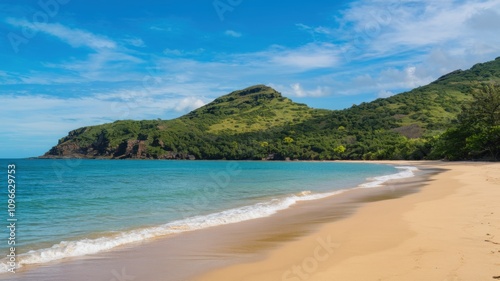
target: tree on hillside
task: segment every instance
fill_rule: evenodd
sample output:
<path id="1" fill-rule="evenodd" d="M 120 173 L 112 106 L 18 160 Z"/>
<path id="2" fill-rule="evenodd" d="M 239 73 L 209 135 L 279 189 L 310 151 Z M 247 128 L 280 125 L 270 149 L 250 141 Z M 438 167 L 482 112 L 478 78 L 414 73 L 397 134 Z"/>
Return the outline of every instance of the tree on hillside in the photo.
<path id="1" fill-rule="evenodd" d="M 294 139 L 290 137 L 285 137 L 283 141 L 288 145 L 289 145 L 294 142 Z"/>
<path id="2" fill-rule="evenodd" d="M 335 146 L 334 151 L 335 155 L 339 157 L 340 158 L 342 158 L 343 155 L 346 150 L 346 147 L 342 145 L 340 145 L 336 147 Z"/>
<path id="3" fill-rule="evenodd" d="M 479 88 L 472 91 L 473 100 L 464 106 L 462 113 L 459 114 L 456 124 L 442 135 L 437 144 L 435 149 L 437 154 L 451 160 L 490 158 L 494 160 L 499 160 L 500 156 L 500 85 L 496 84 L 483 84 Z"/>
<path id="4" fill-rule="evenodd" d="M 262 141 L 264 142 L 260 142 L 260 147 L 261 147 L 263 151 L 263 156 L 264 154 L 266 158 L 270 153 L 270 147 L 268 142 L 266 141 Z"/>

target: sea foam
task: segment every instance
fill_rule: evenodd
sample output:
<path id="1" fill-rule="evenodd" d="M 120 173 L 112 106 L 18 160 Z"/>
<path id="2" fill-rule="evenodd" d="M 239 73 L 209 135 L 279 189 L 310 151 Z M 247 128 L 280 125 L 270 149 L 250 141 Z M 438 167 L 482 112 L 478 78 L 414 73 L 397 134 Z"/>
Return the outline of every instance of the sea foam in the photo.
<path id="1" fill-rule="evenodd" d="M 414 172 L 418 171 L 418 168 L 411 166 L 400 166 L 394 168 L 401 170 L 399 173 L 388 175 L 376 177 L 368 179 L 369 180 L 368 182 L 361 185 L 360 186 L 360 187 L 367 188 L 379 187 L 388 181 L 401 179 L 410 178 L 415 176 Z"/>
<path id="2" fill-rule="evenodd" d="M 313 193 L 310 191 L 303 191 L 298 193 L 246 206 L 226 210 L 206 215 L 190 217 L 185 219 L 173 221 L 162 225 L 122 232 L 114 235 L 93 239 L 84 239 L 76 241 L 63 241 L 48 248 L 33 250 L 17 256 L 17 267 L 20 268 L 26 265 L 39 264 L 46 263 L 67 258 L 95 254 L 100 252 L 107 251 L 120 246 L 143 241 L 158 237 L 216 226 L 235 223 L 270 216 L 280 211 L 288 208 L 300 201 L 305 201 L 316 200 L 336 195 L 348 191 L 346 189 L 333 192 L 325 193 Z M 408 178 L 414 176 L 414 172 L 418 170 L 416 167 L 395 167 L 403 171 L 396 174 L 370 178 L 367 183 L 360 185 L 361 188 L 370 188 L 377 187 L 390 180 Z M 8 271 L 7 259 L 5 258 L 0 261 L 0 273 L 4 273 Z"/>

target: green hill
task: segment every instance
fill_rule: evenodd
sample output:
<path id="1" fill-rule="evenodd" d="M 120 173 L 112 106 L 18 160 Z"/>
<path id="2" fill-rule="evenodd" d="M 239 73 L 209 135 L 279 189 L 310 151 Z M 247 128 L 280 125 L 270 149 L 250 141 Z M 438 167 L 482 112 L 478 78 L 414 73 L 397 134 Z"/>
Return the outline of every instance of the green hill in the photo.
<path id="1" fill-rule="evenodd" d="M 202 127 L 206 132 L 216 134 L 238 134 L 250 132 L 257 132 L 270 129 L 270 128 L 282 126 L 292 123 L 296 124 L 301 123 L 314 117 L 322 116 L 329 112 L 328 110 L 322 110 L 312 109 L 303 104 L 294 103 L 289 99 L 284 97 L 272 88 L 262 85 L 257 85 L 240 91 L 236 91 L 222 97 L 218 98 L 209 104 L 193 111 L 180 119 L 196 120 L 197 124 L 206 124 L 207 127 Z"/>
<path id="2" fill-rule="evenodd" d="M 500 83 L 500 57 L 493 61 L 476 65 L 467 71 L 457 70 L 440 78 L 431 84 L 391 97 L 357 105 L 345 110 L 323 110 L 310 108 L 306 105 L 293 102 L 273 89 L 263 85 L 254 86 L 217 98 L 212 102 L 179 118 L 165 121 L 161 120 L 137 121 L 126 120 L 97 126 L 85 127 L 72 131 L 42 157 L 47 158 L 70 157 L 97 158 L 186 159 L 259 159 L 263 158 L 282 159 L 420 159 L 428 157 L 434 136 L 446 130 L 461 111 L 462 104 L 471 99 L 470 91 L 485 82 Z"/>

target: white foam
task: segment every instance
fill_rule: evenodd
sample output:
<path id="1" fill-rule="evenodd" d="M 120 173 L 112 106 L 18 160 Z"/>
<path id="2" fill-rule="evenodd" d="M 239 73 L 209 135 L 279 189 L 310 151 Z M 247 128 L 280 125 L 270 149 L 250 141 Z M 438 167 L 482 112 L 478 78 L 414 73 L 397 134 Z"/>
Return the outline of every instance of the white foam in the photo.
<path id="1" fill-rule="evenodd" d="M 381 176 L 368 179 L 370 181 L 366 183 L 361 185 L 360 186 L 360 187 L 365 188 L 371 188 L 378 187 L 391 180 L 410 178 L 415 176 L 414 172 L 419 170 L 418 169 L 418 168 L 411 166 L 398 166 L 400 167 L 395 167 L 396 169 L 403 170 L 398 173 L 389 175 Z"/>
<path id="2" fill-rule="evenodd" d="M 46 263 L 67 258 L 88 255 L 110 250 L 119 246 L 142 241 L 162 236 L 189 231 L 197 230 L 215 226 L 240 222 L 270 216 L 281 210 L 284 210 L 300 201 L 307 201 L 320 199 L 339 194 L 347 190 L 338 190 L 338 191 L 327 193 L 319 193 L 315 194 L 310 191 L 305 191 L 285 197 L 241 207 L 201 216 L 196 216 L 185 219 L 174 221 L 163 225 L 123 232 L 115 235 L 93 239 L 86 239 L 75 241 L 63 241 L 48 248 L 38 250 L 34 250 L 17 256 L 17 264 L 18 268 L 27 265 Z M 363 188 L 371 188 L 379 186 L 390 180 L 408 178 L 414 176 L 414 171 L 419 170 L 415 167 L 395 167 L 403 171 L 396 174 L 388 175 L 373 178 L 368 182 L 359 186 Z M 7 259 L 5 258 L 0 261 L 0 273 L 4 273 L 8 271 Z"/>
<path id="3" fill-rule="evenodd" d="M 278 199 L 273 199 L 269 201 L 227 210 L 207 215 L 191 217 L 186 219 L 174 221 L 163 225 L 124 232 L 111 236 L 103 237 L 95 239 L 86 239 L 75 241 L 63 241 L 49 248 L 31 251 L 17 256 L 17 264 L 18 268 L 27 265 L 46 263 L 67 258 L 88 255 L 110 250 L 119 246 L 142 241 L 166 235 L 201 229 L 216 226 L 240 222 L 248 220 L 270 216 L 281 210 L 286 209 L 300 201 L 306 201 L 324 198 L 338 194 L 344 191 L 339 191 L 328 193 L 314 194 L 310 191 L 304 191 L 297 194 Z M 3 258 L 0 262 L 0 273 L 4 273 L 8 271 L 7 259 Z"/>

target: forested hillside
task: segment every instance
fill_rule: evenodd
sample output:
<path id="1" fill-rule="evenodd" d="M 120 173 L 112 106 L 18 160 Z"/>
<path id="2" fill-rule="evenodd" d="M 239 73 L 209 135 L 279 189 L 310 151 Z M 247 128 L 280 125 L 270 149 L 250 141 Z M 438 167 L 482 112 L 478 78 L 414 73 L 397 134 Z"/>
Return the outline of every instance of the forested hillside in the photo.
<path id="1" fill-rule="evenodd" d="M 475 150 L 464 151 L 459 155 L 453 155 L 442 149 L 443 136 L 451 139 L 449 130 L 457 126 L 457 117 L 463 117 L 464 108 L 470 108 L 479 95 L 474 93 L 487 91 L 489 85 L 500 84 L 500 57 L 493 61 L 476 65 L 467 71 L 458 70 L 444 76 L 432 83 L 405 93 L 367 103 L 363 103 L 344 110 L 323 110 L 310 108 L 306 105 L 295 103 L 270 87 L 258 85 L 217 98 L 212 102 L 177 119 L 140 121 L 125 120 L 97 126 L 85 127 L 72 131 L 42 157 L 50 158 L 55 157 L 168 159 L 289 159 L 316 160 L 355 159 L 407 159 L 448 158 L 452 159 L 493 158 L 493 154 L 481 150 L 479 141 L 475 142 Z M 489 143 L 494 146 L 496 140 L 493 134 Z M 469 136 L 463 136 L 463 146 Z"/>

